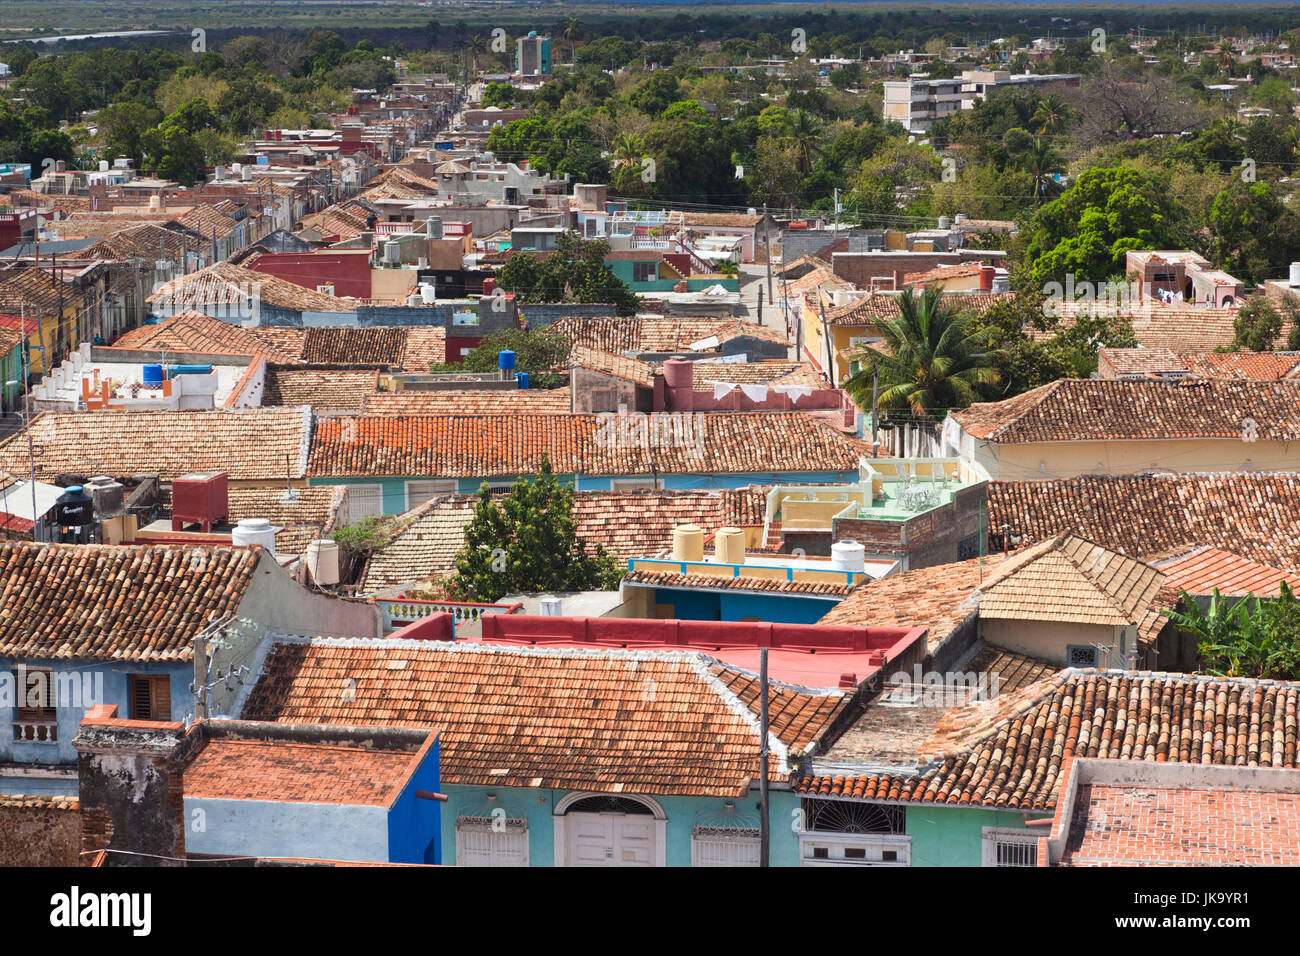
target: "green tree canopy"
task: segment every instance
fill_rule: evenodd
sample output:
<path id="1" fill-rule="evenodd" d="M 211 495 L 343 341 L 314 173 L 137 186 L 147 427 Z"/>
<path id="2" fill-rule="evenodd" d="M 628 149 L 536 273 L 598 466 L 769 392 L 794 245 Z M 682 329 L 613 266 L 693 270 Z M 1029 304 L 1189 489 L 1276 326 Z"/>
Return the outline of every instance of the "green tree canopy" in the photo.
<path id="1" fill-rule="evenodd" d="M 456 572 L 450 583 L 449 592 L 464 600 L 492 602 L 509 593 L 561 591 L 612 590 L 618 587 L 623 571 L 598 543 L 592 551 L 578 535 L 573 510 L 573 493 L 571 485 L 558 479 L 548 458 L 544 458 L 538 475 L 516 482 L 506 496 L 494 499 L 486 483 L 480 489 L 474 515 L 465 532 L 465 545 L 455 558 Z"/>

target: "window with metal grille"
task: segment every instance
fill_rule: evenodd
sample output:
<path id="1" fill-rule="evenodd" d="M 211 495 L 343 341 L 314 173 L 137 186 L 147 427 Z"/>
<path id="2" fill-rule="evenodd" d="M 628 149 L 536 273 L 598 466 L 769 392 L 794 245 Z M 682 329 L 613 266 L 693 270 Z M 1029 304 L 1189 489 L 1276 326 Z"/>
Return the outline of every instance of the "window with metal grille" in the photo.
<path id="1" fill-rule="evenodd" d="M 696 826 L 692 835 L 692 865 L 698 867 L 756 867 L 760 865 L 760 830 L 748 829 Z"/>
<path id="2" fill-rule="evenodd" d="M 167 721 L 171 719 L 170 678 L 164 675 L 128 675 L 128 682 L 130 695 L 131 719 L 142 720 Z"/>
<path id="3" fill-rule="evenodd" d="M 657 272 L 657 262 L 633 262 L 633 281 L 638 282 L 647 282 L 655 279 Z"/>
<path id="4" fill-rule="evenodd" d="M 356 523 L 369 518 L 380 517 L 384 514 L 383 501 L 383 488 L 378 484 L 369 483 L 348 485 L 346 497 L 349 523 Z"/>
<path id="5" fill-rule="evenodd" d="M 1032 831 L 1007 828 L 985 827 L 983 831 L 983 865 L 987 867 L 1033 867 L 1037 865 L 1038 834 Z"/>

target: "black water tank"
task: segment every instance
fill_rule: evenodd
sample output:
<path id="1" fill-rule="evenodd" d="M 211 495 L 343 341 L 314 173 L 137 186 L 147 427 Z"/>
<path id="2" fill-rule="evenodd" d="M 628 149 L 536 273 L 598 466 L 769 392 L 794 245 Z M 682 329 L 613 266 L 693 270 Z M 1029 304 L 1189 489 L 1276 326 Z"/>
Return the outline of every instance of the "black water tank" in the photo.
<path id="1" fill-rule="evenodd" d="M 55 520 L 58 525 L 68 527 L 78 527 L 93 524 L 93 502 L 90 496 L 84 493 L 81 486 L 71 486 L 55 500 Z"/>

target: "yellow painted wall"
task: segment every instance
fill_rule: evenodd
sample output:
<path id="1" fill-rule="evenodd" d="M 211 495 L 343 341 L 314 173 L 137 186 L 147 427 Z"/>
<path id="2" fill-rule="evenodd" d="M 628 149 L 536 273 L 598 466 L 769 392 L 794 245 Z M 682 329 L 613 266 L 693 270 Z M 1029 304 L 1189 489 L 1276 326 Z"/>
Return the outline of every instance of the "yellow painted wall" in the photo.
<path id="1" fill-rule="evenodd" d="M 1119 628 L 1106 625 L 1054 622 L 1011 620 L 993 620 L 980 617 L 981 635 L 988 643 L 1067 667 L 1066 647 L 1072 644 L 1104 644 L 1118 648 Z M 1112 655 L 1108 666 L 1120 667 L 1117 650 Z"/>
<path id="2" fill-rule="evenodd" d="M 1045 479 L 1072 477 L 1084 474 L 1133 474 L 1155 469 L 1166 469 L 1178 473 L 1236 471 L 1252 470 L 1257 471 L 1300 471 L 1300 442 L 1225 439 L 1088 442 L 1059 442 L 996 446 L 996 473 L 990 476 L 1000 480 Z"/>

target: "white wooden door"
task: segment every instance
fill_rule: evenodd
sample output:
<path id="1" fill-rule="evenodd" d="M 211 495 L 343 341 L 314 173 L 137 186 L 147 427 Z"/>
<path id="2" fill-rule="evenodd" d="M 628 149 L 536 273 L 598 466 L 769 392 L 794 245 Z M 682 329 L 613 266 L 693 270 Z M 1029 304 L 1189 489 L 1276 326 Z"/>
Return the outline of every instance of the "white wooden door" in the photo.
<path id="1" fill-rule="evenodd" d="M 613 813 L 570 813 L 565 816 L 565 829 L 567 844 L 566 859 L 569 865 L 584 866 L 651 867 L 655 865 L 655 853 L 656 839 L 654 818 L 646 815 L 629 815 Z"/>

